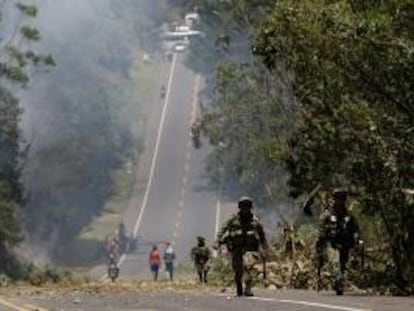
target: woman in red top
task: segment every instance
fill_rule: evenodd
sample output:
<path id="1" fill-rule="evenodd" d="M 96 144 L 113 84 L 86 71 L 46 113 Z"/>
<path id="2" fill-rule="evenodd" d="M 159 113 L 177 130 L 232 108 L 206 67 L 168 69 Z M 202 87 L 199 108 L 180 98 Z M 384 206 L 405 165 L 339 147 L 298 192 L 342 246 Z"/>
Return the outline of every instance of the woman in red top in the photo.
<path id="1" fill-rule="evenodd" d="M 154 245 L 149 255 L 149 262 L 150 268 L 153 274 L 154 280 L 155 281 L 157 281 L 158 277 L 159 268 L 161 263 L 161 255 L 156 245 Z"/>

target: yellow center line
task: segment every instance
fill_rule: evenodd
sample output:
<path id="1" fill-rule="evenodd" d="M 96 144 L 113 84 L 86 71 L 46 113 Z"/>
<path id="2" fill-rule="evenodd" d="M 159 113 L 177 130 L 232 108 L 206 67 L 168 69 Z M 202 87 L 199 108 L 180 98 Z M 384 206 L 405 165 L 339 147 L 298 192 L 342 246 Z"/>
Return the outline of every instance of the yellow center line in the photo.
<path id="1" fill-rule="evenodd" d="M 31 310 L 38 311 L 48 311 L 47 309 L 40 307 L 35 306 L 28 304 L 23 305 Z"/>
<path id="2" fill-rule="evenodd" d="M 2 298 L 0 298 L 0 305 L 2 305 L 14 310 L 19 311 L 32 311 L 29 309 L 27 309 L 14 304 Z"/>

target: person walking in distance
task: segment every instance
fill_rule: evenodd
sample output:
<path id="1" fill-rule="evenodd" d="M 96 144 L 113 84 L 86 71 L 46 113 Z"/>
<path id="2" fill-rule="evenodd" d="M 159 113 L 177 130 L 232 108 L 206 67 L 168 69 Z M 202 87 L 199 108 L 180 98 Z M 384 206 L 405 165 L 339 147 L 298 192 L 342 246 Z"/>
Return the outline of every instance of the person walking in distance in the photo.
<path id="1" fill-rule="evenodd" d="M 153 280 L 156 281 L 158 280 L 159 266 L 160 268 L 161 260 L 161 256 L 160 251 L 159 251 L 157 246 L 155 244 L 149 254 L 149 263 L 151 271 L 153 275 Z"/>
<path id="2" fill-rule="evenodd" d="M 197 237 L 198 242 L 197 246 L 193 247 L 191 251 L 191 257 L 194 262 L 196 270 L 198 274 L 200 283 L 207 283 L 207 276 L 209 269 L 209 261 L 211 257 L 211 252 L 209 248 L 205 245 L 205 241 L 204 237 L 198 236 L 200 237 Z"/>
<path id="3" fill-rule="evenodd" d="M 170 281 L 174 280 L 173 279 L 174 267 L 174 261 L 176 257 L 174 251 L 170 242 L 166 242 L 166 247 L 163 253 L 163 258 L 165 265 L 166 270 L 169 276 Z"/>

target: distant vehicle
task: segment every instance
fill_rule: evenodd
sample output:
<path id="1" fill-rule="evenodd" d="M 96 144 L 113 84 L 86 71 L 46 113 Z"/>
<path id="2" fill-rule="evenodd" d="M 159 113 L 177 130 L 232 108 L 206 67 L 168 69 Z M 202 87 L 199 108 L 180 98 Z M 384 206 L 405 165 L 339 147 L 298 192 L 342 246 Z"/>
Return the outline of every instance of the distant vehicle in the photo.
<path id="1" fill-rule="evenodd" d="M 191 28 L 194 24 L 194 23 L 199 22 L 199 17 L 198 13 L 189 13 L 185 15 L 185 22 L 187 26 L 188 24 Z"/>
<path id="2" fill-rule="evenodd" d="M 192 26 L 186 23 L 187 24 L 169 24 L 171 25 L 164 24 L 161 31 L 162 47 L 164 51 L 181 52 L 185 51 L 190 45 L 191 39 L 195 37 L 205 37 L 205 34 L 203 32 L 192 29 Z M 187 17 L 187 21 L 188 20 L 195 17 L 191 15 Z"/>
<path id="3" fill-rule="evenodd" d="M 112 282 L 116 282 L 115 281 L 119 276 L 119 267 L 115 264 L 117 263 L 111 263 L 108 268 L 108 275 Z"/>
<path id="4" fill-rule="evenodd" d="M 119 274 L 120 270 L 117 263 L 117 256 L 115 253 L 111 253 L 109 257 L 109 261 L 108 270 L 107 272 L 108 276 L 112 281 L 113 283 L 119 276 Z"/>
<path id="5" fill-rule="evenodd" d="M 192 26 L 186 25 L 178 25 L 175 27 L 175 31 L 173 32 L 188 32 L 192 30 L 191 27 Z"/>
<path id="6" fill-rule="evenodd" d="M 165 32 L 161 35 L 162 39 L 177 38 L 188 38 L 192 37 L 197 36 L 205 37 L 205 35 L 202 31 L 187 29 L 189 30 L 183 30 L 187 28 L 175 28 L 178 29 L 182 29 L 179 31 L 167 31 Z M 181 26 L 176 26 L 179 27 Z"/>
<path id="7" fill-rule="evenodd" d="M 163 37 L 163 49 L 167 51 L 177 52 L 181 52 L 187 49 L 188 48 L 190 44 L 190 40 L 185 36 L 165 35 Z"/>
<path id="8" fill-rule="evenodd" d="M 185 51 L 188 47 L 189 45 L 183 42 L 184 43 L 178 42 L 180 43 L 176 43 L 173 47 L 173 51 L 176 52 L 181 52 Z"/>

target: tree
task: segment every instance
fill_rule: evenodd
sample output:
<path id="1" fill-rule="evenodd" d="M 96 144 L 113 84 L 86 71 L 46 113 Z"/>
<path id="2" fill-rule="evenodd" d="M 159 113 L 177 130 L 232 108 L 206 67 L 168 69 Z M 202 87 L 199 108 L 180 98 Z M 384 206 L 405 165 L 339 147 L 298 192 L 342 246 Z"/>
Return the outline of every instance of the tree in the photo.
<path id="1" fill-rule="evenodd" d="M 0 41 L 0 272 L 11 273 L 10 253 L 12 248 L 21 240 L 19 221 L 19 211 L 24 199 L 23 190 L 21 183 L 21 171 L 24 158 L 24 149 L 19 124 L 21 112 L 18 101 L 12 92 L 19 86 L 24 86 L 29 82 L 30 68 L 48 67 L 54 65 L 54 59 L 49 55 L 41 55 L 23 47 L 40 39 L 40 35 L 36 28 L 17 22 L 11 34 L 3 31 L 4 38 Z M 3 2 L 0 6 L 1 25 L 12 25 L 11 21 L 3 18 L 10 17 L 9 10 L 14 8 L 19 11 L 24 22 L 37 16 L 37 10 L 35 6 L 12 1 L 7 3 Z"/>
<path id="2" fill-rule="evenodd" d="M 414 247 L 412 241 L 414 237 L 414 215 L 413 202 L 405 190 L 414 188 L 413 170 L 414 148 L 414 135 L 413 100 L 414 80 L 412 74 L 414 67 L 413 23 L 414 9 L 412 1 L 325 1 L 321 0 L 303 1 L 283 0 L 278 2 L 267 22 L 260 28 L 254 50 L 268 68 L 286 67 L 291 77 L 291 84 L 294 95 L 300 103 L 300 111 L 296 120 L 297 132 L 289 141 L 284 159 L 291 175 L 289 184 L 295 196 L 310 190 L 315 184 L 320 183 L 329 188 L 339 185 L 348 186 L 361 205 L 363 212 L 378 215 L 387 233 L 386 239 L 394 265 L 395 282 L 402 288 L 406 288 L 413 279 Z"/>

